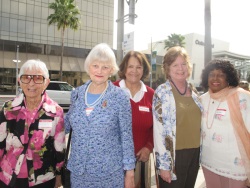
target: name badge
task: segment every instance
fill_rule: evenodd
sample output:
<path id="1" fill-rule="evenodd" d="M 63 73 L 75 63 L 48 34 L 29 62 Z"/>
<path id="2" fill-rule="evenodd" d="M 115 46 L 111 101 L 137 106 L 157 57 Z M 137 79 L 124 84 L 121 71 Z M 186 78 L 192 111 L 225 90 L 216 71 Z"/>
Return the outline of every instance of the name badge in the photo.
<path id="1" fill-rule="evenodd" d="M 139 111 L 150 112 L 149 108 L 144 106 L 139 106 Z"/>
<path id="2" fill-rule="evenodd" d="M 219 109 L 219 107 L 216 111 L 216 115 L 223 115 L 223 117 L 226 113 L 226 109 Z"/>
<path id="3" fill-rule="evenodd" d="M 50 119 L 41 120 L 43 119 L 39 120 L 39 124 L 38 127 L 39 129 L 52 128 L 52 120 Z"/>
<path id="4" fill-rule="evenodd" d="M 90 108 L 86 108 L 86 115 L 89 116 L 91 112 L 92 112 L 94 108 L 92 108 L 88 107 Z"/>

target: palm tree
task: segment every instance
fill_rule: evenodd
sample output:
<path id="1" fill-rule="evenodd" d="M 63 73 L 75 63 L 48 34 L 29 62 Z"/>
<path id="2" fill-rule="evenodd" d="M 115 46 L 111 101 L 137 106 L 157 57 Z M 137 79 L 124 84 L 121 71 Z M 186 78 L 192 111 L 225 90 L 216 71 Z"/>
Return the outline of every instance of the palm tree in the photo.
<path id="1" fill-rule="evenodd" d="M 176 33 L 172 34 L 169 36 L 168 35 L 168 39 L 164 41 L 165 45 L 164 49 L 168 48 L 167 49 L 167 50 L 172 47 L 177 46 L 179 46 L 184 47 L 185 45 L 185 41 L 184 43 L 185 37 L 179 34 L 174 34 Z"/>
<path id="2" fill-rule="evenodd" d="M 47 19 L 49 21 L 48 25 L 54 24 L 58 27 L 56 28 L 61 31 L 61 52 L 60 71 L 60 79 L 62 82 L 62 70 L 63 62 L 64 42 L 64 36 L 66 28 L 71 28 L 69 29 L 77 30 L 80 26 L 80 20 L 79 15 L 80 17 L 80 11 L 76 5 L 74 4 L 74 0 L 55 0 L 55 2 L 49 4 L 49 8 L 54 10 L 54 13 L 49 15 Z"/>
<path id="3" fill-rule="evenodd" d="M 211 3 L 210 0 L 205 0 L 205 15 L 204 13 L 205 19 L 204 17 L 205 23 L 205 33 L 204 56 L 204 66 L 206 66 L 206 64 L 210 62 L 212 58 L 212 50 L 211 33 L 211 5 L 210 7 Z"/>

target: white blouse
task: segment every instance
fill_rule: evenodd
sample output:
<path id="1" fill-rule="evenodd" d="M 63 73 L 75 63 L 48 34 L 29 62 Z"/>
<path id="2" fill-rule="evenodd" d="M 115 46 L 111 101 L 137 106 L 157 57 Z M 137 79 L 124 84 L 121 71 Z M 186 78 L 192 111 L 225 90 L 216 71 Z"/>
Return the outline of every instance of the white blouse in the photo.
<path id="1" fill-rule="evenodd" d="M 215 100 L 211 99 L 208 92 L 201 96 L 202 102 L 204 109 L 202 116 L 202 145 L 201 162 L 204 167 L 213 172 L 219 175 L 236 180 L 244 180 L 247 178 L 241 157 L 238 147 L 236 138 L 234 133 L 234 129 L 231 120 L 230 116 L 230 112 L 226 101 L 222 102 Z M 244 122 L 250 131 L 250 97 L 242 93 L 239 94 L 240 102 L 239 100 Z"/>

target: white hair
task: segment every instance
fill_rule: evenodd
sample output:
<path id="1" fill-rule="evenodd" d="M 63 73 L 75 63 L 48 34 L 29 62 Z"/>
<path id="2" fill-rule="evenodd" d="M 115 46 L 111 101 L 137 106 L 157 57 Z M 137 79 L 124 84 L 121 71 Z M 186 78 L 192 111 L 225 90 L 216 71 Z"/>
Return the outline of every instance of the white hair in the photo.
<path id="1" fill-rule="evenodd" d="M 101 43 L 99 44 L 98 44 L 91 50 L 86 59 L 84 64 L 84 68 L 88 75 L 89 73 L 89 67 L 92 62 L 97 61 L 110 64 L 113 70 L 112 75 L 115 75 L 118 71 L 119 69 L 117 64 L 116 61 L 115 55 L 112 49 L 105 43 Z"/>
<path id="2" fill-rule="evenodd" d="M 20 76 L 24 74 L 24 72 L 28 71 L 26 70 L 33 70 L 31 69 L 40 70 L 43 72 L 43 76 L 47 79 L 49 78 L 49 72 L 47 68 L 45 63 L 39 60 L 38 60 L 30 59 L 32 60 L 27 60 L 22 66 L 20 69 L 19 76 L 20 79 Z"/>

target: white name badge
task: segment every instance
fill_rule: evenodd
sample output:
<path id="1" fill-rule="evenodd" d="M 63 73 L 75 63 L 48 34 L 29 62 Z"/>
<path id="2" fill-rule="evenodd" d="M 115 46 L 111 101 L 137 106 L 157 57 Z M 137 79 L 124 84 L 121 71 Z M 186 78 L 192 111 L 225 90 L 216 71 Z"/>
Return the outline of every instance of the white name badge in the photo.
<path id="1" fill-rule="evenodd" d="M 91 112 L 92 112 L 94 108 L 92 108 L 88 107 L 90 108 L 86 108 L 86 115 L 89 116 Z"/>
<path id="2" fill-rule="evenodd" d="M 52 128 L 52 120 L 50 119 L 46 120 L 48 119 L 42 120 L 43 119 L 39 120 L 39 124 L 38 127 L 39 129 Z"/>
<path id="3" fill-rule="evenodd" d="M 217 109 L 216 111 L 216 115 L 223 115 L 223 117 L 226 113 L 226 109 Z"/>
<path id="4" fill-rule="evenodd" d="M 150 112 L 149 108 L 144 106 L 139 106 L 139 111 Z"/>

